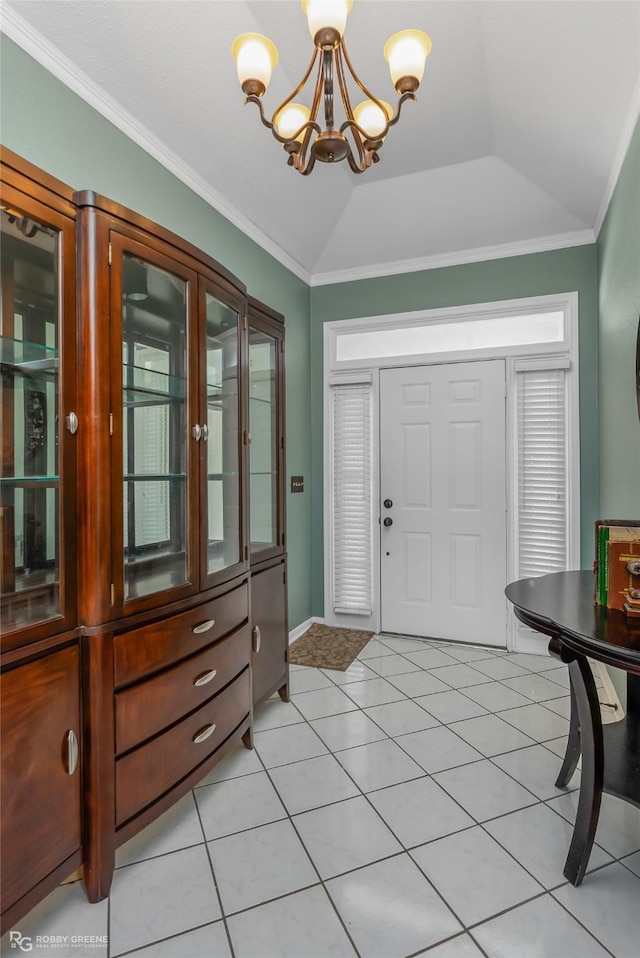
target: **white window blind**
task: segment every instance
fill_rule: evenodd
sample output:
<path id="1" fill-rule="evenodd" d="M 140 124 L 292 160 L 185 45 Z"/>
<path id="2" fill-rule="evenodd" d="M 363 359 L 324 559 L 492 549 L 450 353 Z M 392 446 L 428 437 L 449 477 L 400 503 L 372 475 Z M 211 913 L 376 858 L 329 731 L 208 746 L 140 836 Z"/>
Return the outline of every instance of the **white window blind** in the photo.
<path id="1" fill-rule="evenodd" d="M 332 390 L 333 434 L 333 530 L 333 609 L 336 613 L 359 614 L 372 614 L 372 581 L 371 454 L 371 387 L 369 383 L 333 385 Z"/>
<path id="2" fill-rule="evenodd" d="M 166 474 L 169 470 L 169 459 L 168 440 L 170 428 L 169 406 L 141 407 L 135 410 L 134 426 L 136 469 L 139 474 Z M 156 481 L 142 481 L 135 483 L 136 537 L 136 546 L 140 547 L 165 541 L 170 538 L 169 483 L 166 479 Z"/>
<path id="3" fill-rule="evenodd" d="M 518 578 L 566 570 L 568 549 L 567 470 L 567 416 L 566 377 L 564 369 L 542 369 L 517 372 L 518 516 Z"/>

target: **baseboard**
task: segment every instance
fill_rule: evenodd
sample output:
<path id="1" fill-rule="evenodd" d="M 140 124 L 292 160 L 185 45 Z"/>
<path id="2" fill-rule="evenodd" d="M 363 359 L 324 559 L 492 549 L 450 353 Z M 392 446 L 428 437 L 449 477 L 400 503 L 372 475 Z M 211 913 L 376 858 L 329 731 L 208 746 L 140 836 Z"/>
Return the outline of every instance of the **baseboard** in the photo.
<path id="1" fill-rule="evenodd" d="M 306 632 L 311 625 L 315 623 L 319 623 L 324 624 L 324 617 L 311 617 L 289 632 L 289 646 L 297 639 Z"/>

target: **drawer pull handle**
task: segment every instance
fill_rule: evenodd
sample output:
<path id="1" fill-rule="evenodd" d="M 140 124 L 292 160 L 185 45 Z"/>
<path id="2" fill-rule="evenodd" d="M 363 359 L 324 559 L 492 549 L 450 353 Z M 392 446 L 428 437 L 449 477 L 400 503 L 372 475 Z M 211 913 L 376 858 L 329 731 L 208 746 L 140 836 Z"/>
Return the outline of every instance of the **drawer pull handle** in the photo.
<path id="1" fill-rule="evenodd" d="M 203 686 L 207 684 L 214 679 L 217 674 L 217 669 L 213 669 L 203 673 L 194 680 L 194 685 L 198 687 Z"/>
<path id="2" fill-rule="evenodd" d="M 78 742 L 76 734 L 73 730 L 69 730 L 66 734 L 67 771 L 70 776 L 73 775 L 77 768 L 79 755 Z"/>
<path id="3" fill-rule="evenodd" d="M 215 731 L 216 727 L 215 723 L 211 723 L 203 728 L 194 736 L 192 740 L 194 744 L 198 744 L 204 741 Z"/>
<path id="4" fill-rule="evenodd" d="M 261 645 L 261 635 L 260 630 L 258 626 L 255 626 L 252 633 L 253 643 L 253 650 L 256 654 L 259 653 Z"/>
<path id="5" fill-rule="evenodd" d="M 210 630 L 215 624 L 215 620 L 211 619 L 203 622 L 193 627 L 191 631 L 195 634 L 198 634 L 206 632 Z"/>

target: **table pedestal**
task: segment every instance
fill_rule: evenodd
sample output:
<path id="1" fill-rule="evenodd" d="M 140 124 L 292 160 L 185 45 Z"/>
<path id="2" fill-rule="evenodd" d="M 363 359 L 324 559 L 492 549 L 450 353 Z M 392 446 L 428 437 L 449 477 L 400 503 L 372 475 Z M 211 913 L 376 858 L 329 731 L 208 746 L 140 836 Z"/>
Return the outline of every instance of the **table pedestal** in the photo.
<path id="1" fill-rule="evenodd" d="M 582 755 L 581 781 L 578 806 L 572 839 L 564 869 L 564 876 L 576 887 L 582 882 L 588 863 L 596 831 L 603 791 L 640 806 L 640 675 L 627 674 L 628 691 L 626 716 L 620 721 L 603 725 L 596 688 L 589 662 L 585 656 L 566 646 L 559 637 L 553 637 L 548 645 L 551 655 L 568 665 L 570 681 L 571 707 L 570 728 L 565 755 L 556 783 L 556 787 L 566 787 L 576 769 L 578 761 Z"/>

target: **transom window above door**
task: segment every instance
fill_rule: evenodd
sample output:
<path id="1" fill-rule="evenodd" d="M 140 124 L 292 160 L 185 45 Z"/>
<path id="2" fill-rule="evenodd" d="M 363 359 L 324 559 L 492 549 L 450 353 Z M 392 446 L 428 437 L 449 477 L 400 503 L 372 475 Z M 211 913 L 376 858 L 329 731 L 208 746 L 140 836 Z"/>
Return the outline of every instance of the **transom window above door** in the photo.
<path id="1" fill-rule="evenodd" d="M 443 361 L 450 354 L 458 360 L 468 353 L 477 359 L 567 351 L 570 347 L 571 329 L 570 306 L 565 296 L 560 303 L 557 297 L 540 297 L 535 308 L 523 309 L 520 301 L 487 304 L 352 320 L 330 325 L 328 349 L 332 370 L 374 365 Z"/>

